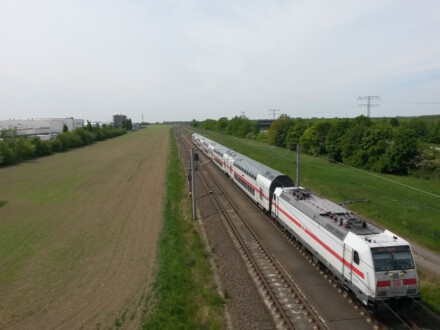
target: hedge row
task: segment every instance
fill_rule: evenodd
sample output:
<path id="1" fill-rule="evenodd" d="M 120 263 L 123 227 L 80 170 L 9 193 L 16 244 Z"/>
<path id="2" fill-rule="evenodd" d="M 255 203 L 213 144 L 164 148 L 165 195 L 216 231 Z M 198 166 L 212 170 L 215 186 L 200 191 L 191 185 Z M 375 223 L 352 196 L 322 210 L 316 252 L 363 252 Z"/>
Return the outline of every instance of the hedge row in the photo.
<path id="1" fill-rule="evenodd" d="M 50 155 L 57 152 L 61 152 L 80 147 L 92 144 L 97 141 L 100 141 L 126 134 L 128 130 L 115 128 L 105 125 L 102 127 L 92 127 L 89 123 L 85 128 L 78 128 L 72 131 L 67 131 L 60 133 L 53 139 L 46 141 L 41 140 L 38 136 L 30 138 L 22 136 L 17 136 L 15 130 L 5 130 L 1 131 L 0 149 L 0 167 L 11 165 L 27 160 L 43 156 Z"/>

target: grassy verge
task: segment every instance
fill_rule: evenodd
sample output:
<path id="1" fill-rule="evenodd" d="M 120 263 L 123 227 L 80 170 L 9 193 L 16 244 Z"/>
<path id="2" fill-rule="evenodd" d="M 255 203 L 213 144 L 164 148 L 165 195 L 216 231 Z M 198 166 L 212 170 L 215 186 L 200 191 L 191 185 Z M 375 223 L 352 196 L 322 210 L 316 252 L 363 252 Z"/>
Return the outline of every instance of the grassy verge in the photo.
<path id="1" fill-rule="evenodd" d="M 402 177 L 380 174 L 385 180 L 378 178 L 376 172 L 372 175 L 313 156 L 301 154 L 301 185 L 310 189 L 315 193 L 337 202 L 352 199 L 364 199 L 369 202 L 351 204 L 347 206 L 355 212 L 388 229 L 435 251 L 440 253 L 440 223 L 437 218 L 440 213 L 440 199 L 434 195 L 440 195 L 440 187 L 437 182 L 409 177 Z M 287 174 L 296 180 L 296 153 L 282 148 L 271 147 L 266 144 L 244 139 L 238 139 L 231 136 L 223 135 L 223 144 L 258 161 Z M 423 301 L 436 312 L 440 312 L 440 279 L 420 272 L 420 288 Z M 201 131 L 200 133 L 221 143 L 221 135 L 215 132 Z M 393 183 L 386 180 L 391 180 L 398 183 Z M 408 188 L 413 187 L 420 190 Z"/>
<path id="2" fill-rule="evenodd" d="M 423 302 L 424 302 L 429 306 L 431 310 L 440 315 L 440 278 L 421 272 L 419 272 L 420 286 L 420 291 L 422 298 Z"/>
<path id="3" fill-rule="evenodd" d="M 223 301 L 217 292 L 214 284 L 207 253 L 197 231 L 195 222 L 191 218 L 190 203 L 185 190 L 185 174 L 178 153 L 174 138 L 170 138 L 171 151 L 169 156 L 166 204 L 164 214 L 164 223 L 159 245 L 159 269 L 154 285 L 154 291 L 153 296 L 147 299 L 145 316 L 146 320 L 142 326 L 143 329 L 219 329 L 224 328 L 222 309 Z"/>

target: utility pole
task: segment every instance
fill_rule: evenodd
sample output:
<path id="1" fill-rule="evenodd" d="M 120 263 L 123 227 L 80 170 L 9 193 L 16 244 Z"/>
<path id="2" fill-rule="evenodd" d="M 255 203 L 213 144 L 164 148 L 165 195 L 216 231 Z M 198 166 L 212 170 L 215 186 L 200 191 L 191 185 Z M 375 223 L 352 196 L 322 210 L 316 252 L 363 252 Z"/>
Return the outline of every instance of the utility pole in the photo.
<path id="1" fill-rule="evenodd" d="M 241 118 L 245 118 L 245 113 L 243 110 L 241 113 Z"/>
<path id="2" fill-rule="evenodd" d="M 297 156 L 296 154 L 297 158 L 296 163 L 297 163 L 296 170 L 296 178 L 297 182 L 296 185 L 299 189 L 300 185 L 300 144 L 297 144 L 296 146 Z"/>
<path id="3" fill-rule="evenodd" d="M 378 104 L 371 104 L 371 100 L 380 100 L 380 96 L 359 96 L 358 99 L 358 101 L 362 101 L 366 100 L 367 102 L 368 103 L 360 104 L 357 106 L 363 107 L 367 107 L 367 117 L 370 117 L 370 107 L 376 107 L 380 105 Z"/>
<path id="4" fill-rule="evenodd" d="M 182 127 L 178 126 L 178 137 L 177 137 L 179 148 L 179 158 L 181 158 L 181 128 Z"/>
<path id="5" fill-rule="evenodd" d="M 273 114 L 273 119 L 275 120 L 276 113 L 280 111 L 279 109 L 269 109 L 269 112 Z"/>
<path id="6" fill-rule="evenodd" d="M 191 182 L 190 191 L 191 189 L 192 205 L 192 217 L 194 221 L 196 218 L 196 212 L 195 193 L 195 180 L 194 165 L 195 167 L 194 160 L 194 150 L 195 149 L 191 148 L 190 153 L 190 174 L 189 174 Z"/>

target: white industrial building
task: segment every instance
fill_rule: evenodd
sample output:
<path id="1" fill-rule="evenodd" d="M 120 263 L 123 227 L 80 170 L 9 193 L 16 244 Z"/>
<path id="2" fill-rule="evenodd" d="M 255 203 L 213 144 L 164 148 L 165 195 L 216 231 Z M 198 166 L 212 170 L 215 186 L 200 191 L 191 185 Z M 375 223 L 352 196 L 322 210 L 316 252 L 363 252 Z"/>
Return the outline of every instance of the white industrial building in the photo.
<path id="1" fill-rule="evenodd" d="M 48 140 L 55 136 L 59 133 L 63 132 L 64 125 L 66 125 L 69 131 L 75 130 L 75 129 L 80 127 L 84 127 L 84 119 L 64 118 L 45 118 L 43 119 L 22 119 L 0 120 L 0 130 L 15 130 L 15 134 L 21 136 L 37 136 L 44 140 Z"/>

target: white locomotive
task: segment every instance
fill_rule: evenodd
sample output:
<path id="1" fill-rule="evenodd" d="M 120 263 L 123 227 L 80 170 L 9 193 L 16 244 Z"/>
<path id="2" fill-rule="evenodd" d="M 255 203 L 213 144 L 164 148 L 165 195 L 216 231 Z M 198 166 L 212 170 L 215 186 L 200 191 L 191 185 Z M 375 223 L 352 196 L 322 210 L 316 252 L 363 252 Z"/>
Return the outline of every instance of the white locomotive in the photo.
<path id="1" fill-rule="evenodd" d="M 305 188 L 296 186 L 288 176 L 266 166 L 194 132 L 191 139 L 220 168 L 258 205 L 274 218 L 302 244 L 313 255 L 313 259 L 325 265 L 344 287 L 355 295 L 367 308 L 374 310 L 383 307 L 383 303 L 409 303 L 420 298 L 417 273 L 409 242 L 400 237 L 360 218 L 344 207 L 315 195 Z"/>

